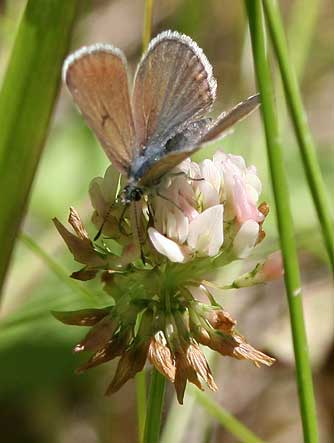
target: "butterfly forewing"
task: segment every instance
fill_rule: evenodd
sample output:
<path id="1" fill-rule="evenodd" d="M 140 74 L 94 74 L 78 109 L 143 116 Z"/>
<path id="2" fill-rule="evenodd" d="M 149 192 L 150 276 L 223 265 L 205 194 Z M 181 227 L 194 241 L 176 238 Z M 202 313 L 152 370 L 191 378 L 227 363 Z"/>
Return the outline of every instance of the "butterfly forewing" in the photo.
<path id="1" fill-rule="evenodd" d="M 211 66 L 201 49 L 188 37 L 175 32 L 167 31 L 153 39 L 146 53 L 139 64 L 135 79 L 133 95 L 133 110 L 137 141 L 136 145 L 139 149 L 138 155 L 145 154 L 150 148 L 163 147 L 165 143 L 177 133 L 185 129 L 190 122 L 203 116 L 209 111 L 215 99 L 216 89 L 216 81 L 213 76 Z"/>
<path id="2" fill-rule="evenodd" d="M 77 105 L 91 128 L 101 143 L 108 157 L 120 172 L 127 175 L 133 156 L 133 149 L 135 137 L 134 126 L 129 95 L 126 61 L 121 51 L 109 45 L 98 44 L 83 48 L 68 57 L 64 64 L 63 77 Z"/>

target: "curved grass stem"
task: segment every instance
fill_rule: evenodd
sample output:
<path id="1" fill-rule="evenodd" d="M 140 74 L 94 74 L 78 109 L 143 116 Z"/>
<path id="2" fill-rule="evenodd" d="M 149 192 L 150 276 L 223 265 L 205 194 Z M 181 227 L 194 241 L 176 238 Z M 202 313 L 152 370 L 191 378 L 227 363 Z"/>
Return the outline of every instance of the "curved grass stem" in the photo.
<path id="1" fill-rule="evenodd" d="M 197 402 L 219 423 L 236 438 L 242 443 L 264 443 L 264 441 L 262 440 L 238 420 L 226 410 L 223 408 L 206 393 L 200 391 L 192 387 L 190 391 L 192 395 L 196 398 Z"/>
<path id="2" fill-rule="evenodd" d="M 267 145 L 267 154 L 269 162 L 272 183 L 277 211 L 277 220 L 285 271 L 285 280 L 289 310 L 296 366 L 296 375 L 300 407 L 305 443 L 318 443 L 317 421 L 311 369 L 309 359 L 306 333 L 303 312 L 301 286 L 297 252 L 290 205 L 290 194 L 288 189 L 279 131 L 275 111 L 275 104 L 273 90 L 273 85 L 266 53 L 266 40 L 261 0 L 245 0 L 249 23 L 257 82 L 261 97 L 262 104 L 261 109 Z"/>
<path id="3" fill-rule="evenodd" d="M 331 265 L 332 270 L 334 273 L 334 228 L 332 218 L 330 211 L 330 205 L 322 175 L 316 154 L 316 151 L 304 109 L 294 68 L 289 59 L 288 48 L 279 9 L 274 0 L 264 0 L 263 3 L 267 23 L 276 56 L 278 62 L 284 88 L 286 100 L 296 136 L 300 150 L 302 160 L 308 183 L 320 223 L 323 237 Z"/>

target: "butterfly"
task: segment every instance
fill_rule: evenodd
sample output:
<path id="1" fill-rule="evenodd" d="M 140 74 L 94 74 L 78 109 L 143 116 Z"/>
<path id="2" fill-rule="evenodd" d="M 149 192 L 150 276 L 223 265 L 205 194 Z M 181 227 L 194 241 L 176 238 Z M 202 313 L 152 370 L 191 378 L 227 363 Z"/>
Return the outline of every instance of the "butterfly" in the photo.
<path id="1" fill-rule="evenodd" d="M 227 113 L 223 112 L 215 121 L 206 117 L 216 99 L 217 83 L 213 75 L 212 68 L 205 54 L 191 38 L 174 31 L 166 31 L 161 33 L 152 40 L 138 65 L 131 95 L 129 90 L 127 62 L 123 52 L 109 44 L 96 44 L 81 48 L 66 58 L 63 68 L 63 78 L 76 104 L 90 127 L 96 135 L 109 159 L 122 175 L 126 177 L 127 183 L 120 195 L 124 204 L 138 203 L 161 179 L 180 163 L 199 149 L 202 145 L 218 138 L 236 123 L 244 118 L 259 106 L 259 95 L 252 96 L 237 105 Z"/>

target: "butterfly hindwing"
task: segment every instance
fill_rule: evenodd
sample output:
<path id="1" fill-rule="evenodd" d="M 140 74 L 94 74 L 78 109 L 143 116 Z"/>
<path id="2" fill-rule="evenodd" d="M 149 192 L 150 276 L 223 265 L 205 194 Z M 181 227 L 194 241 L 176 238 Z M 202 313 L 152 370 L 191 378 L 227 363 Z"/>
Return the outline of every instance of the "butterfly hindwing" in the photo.
<path id="1" fill-rule="evenodd" d="M 245 118 L 249 115 L 260 106 L 260 95 L 256 94 L 239 103 L 235 106 L 228 112 L 224 112 L 216 119 L 203 136 L 200 141 L 201 144 L 207 143 L 215 140 L 221 137 L 232 127 L 237 123 Z"/>
<path id="2" fill-rule="evenodd" d="M 158 153 L 146 159 L 146 167 L 142 178 L 139 183 L 144 186 L 149 186 L 158 182 L 161 177 L 191 155 L 200 148 L 199 140 L 205 135 L 212 119 L 208 118 L 204 118 L 190 123 L 186 129 L 182 132 L 177 134 L 167 142 L 164 148 L 161 152 L 159 157 Z"/>
<path id="3" fill-rule="evenodd" d="M 145 173 L 140 182 L 143 185 L 148 186 L 156 181 L 173 168 L 200 149 L 205 144 L 211 142 L 223 136 L 230 128 L 253 112 L 260 104 L 260 100 L 259 93 L 241 102 L 229 111 L 223 113 L 213 122 L 208 118 L 203 119 L 190 123 L 184 131 L 175 135 L 172 139 L 168 141 L 160 157 L 156 156 L 152 156 L 153 160 L 147 159 L 146 164 Z"/>

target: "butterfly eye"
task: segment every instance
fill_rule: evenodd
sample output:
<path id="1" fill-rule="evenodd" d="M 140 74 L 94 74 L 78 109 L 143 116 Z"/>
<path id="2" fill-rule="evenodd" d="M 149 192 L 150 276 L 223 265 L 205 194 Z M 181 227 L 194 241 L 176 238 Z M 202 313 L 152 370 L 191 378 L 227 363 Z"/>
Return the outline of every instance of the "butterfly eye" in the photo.
<path id="1" fill-rule="evenodd" d="M 133 190 L 131 194 L 131 200 L 134 201 L 140 201 L 143 195 L 143 193 L 141 189 L 140 188 L 137 188 L 133 189 Z"/>

